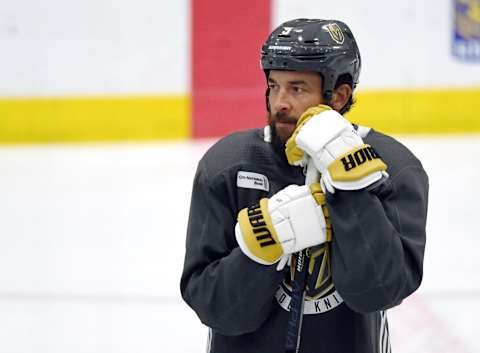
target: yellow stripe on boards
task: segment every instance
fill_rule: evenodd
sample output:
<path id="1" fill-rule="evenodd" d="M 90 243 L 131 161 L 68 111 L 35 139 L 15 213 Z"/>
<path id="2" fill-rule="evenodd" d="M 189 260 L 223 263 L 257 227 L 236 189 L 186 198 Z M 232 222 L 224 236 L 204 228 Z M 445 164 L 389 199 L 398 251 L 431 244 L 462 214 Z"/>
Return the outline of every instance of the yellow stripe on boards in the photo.
<path id="1" fill-rule="evenodd" d="M 141 96 L 139 97 L 105 97 L 83 98 L 0 98 L 0 143 L 38 143 L 137 140 L 181 139 L 190 137 L 190 99 L 186 96 Z"/>
<path id="2" fill-rule="evenodd" d="M 144 140 L 183 139 L 191 137 L 190 97 L 186 95 L 179 96 L 162 96 L 71 98 L 0 98 L 0 143 L 36 143 Z M 357 103 L 347 115 L 349 121 L 372 127 L 377 130 L 392 133 L 463 133 L 480 132 L 480 87 L 471 89 L 383 90 L 359 91 L 356 96 Z"/>
<path id="3" fill-rule="evenodd" d="M 368 91 L 359 91 L 356 96 L 358 102 L 347 115 L 348 120 L 356 123 L 372 127 L 377 130 L 392 133 L 463 133 L 480 132 L 480 88 L 463 89 L 388 90 Z"/>

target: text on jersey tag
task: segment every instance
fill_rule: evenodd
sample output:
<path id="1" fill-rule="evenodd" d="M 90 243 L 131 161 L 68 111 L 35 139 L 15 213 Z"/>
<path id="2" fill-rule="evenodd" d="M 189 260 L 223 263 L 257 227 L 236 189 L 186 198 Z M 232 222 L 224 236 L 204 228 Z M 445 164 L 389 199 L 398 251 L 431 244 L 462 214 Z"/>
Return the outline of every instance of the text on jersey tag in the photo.
<path id="1" fill-rule="evenodd" d="M 265 175 L 257 173 L 242 171 L 238 171 L 237 176 L 237 187 L 244 188 L 256 189 L 260 190 L 269 191 L 269 183 L 268 179 Z"/>

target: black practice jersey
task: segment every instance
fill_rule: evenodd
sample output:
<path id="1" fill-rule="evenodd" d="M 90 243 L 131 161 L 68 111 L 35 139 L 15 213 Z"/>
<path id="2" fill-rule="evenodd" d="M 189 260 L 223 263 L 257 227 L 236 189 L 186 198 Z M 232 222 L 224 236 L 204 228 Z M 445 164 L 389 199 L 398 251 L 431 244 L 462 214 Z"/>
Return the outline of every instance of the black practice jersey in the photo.
<path id="1" fill-rule="evenodd" d="M 388 167 L 389 178 L 369 188 L 356 191 L 339 191 L 327 195 L 327 206 L 330 213 L 333 229 L 333 242 L 309 249 L 309 275 L 304 312 L 300 353 L 382 353 L 390 350 L 386 310 L 396 305 L 418 288 L 422 278 L 428 191 L 428 178 L 419 160 L 403 145 L 389 136 L 370 130 L 363 141 L 374 147 Z M 238 212 L 265 197 L 269 197 L 290 184 L 304 185 L 305 179 L 302 168 L 288 165 L 284 154 L 265 141 L 263 129 L 255 129 L 228 135 L 211 147 L 200 161 L 194 181 L 187 235 L 185 261 L 181 284 L 182 296 L 197 314 L 201 321 L 210 328 L 209 353 L 281 353 L 284 348 L 290 298 L 290 268 L 278 272 L 275 265 L 267 266 L 256 263 L 242 253 L 236 241 L 234 230 Z"/>

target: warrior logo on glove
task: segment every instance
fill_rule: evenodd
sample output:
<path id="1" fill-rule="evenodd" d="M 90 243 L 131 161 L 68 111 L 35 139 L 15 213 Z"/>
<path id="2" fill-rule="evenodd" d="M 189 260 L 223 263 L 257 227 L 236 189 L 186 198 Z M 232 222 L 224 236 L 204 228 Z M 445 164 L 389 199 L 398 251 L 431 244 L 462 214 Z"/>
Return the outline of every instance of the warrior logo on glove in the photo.
<path id="1" fill-rule="evenodd" d="M 283 252 L 281 245 L 279 244 L 278 237 L 269 215 L 268 208 L 268 199 L 264 198 L 257 204 L 242 210 L 239 214 L 238 218 L 240 227 L 242 232 L 245 236 L 243 238 L 247 247 L 251 251 L 252 255 L 261 259 L 267 263 L 274 263 L 282 256 Z"/>
<path id="2" fill-rule="evenodd" d="M 374 149 L 370 145 L 365 145 L 366 147 L 361 146 L 356 152 L 350 153 L 345 157 L 341 158 L 341 160 L 344 165 L 345 171 L 348 171 L 364 163 L 368 160 L 370 161 L 374 159 L 379 157 Z"/>
<path id="3" fill-rule="evenodd" d="M 383 171 L 387 168 L 374 149 L 369 144 L 364 144 L 342 155 L 333 162 L 327 167 L 333 181 L 353 181 L 362 178 L 362 176 L 375 172 Z"/>
<path id="4" fill-rule="evenodd" d="M 268 228 L 267 228 L 261 208 L 259 204 L 257 204 L 247 208 L 247 213 L 249 221 L 256 239 L 261 247 L 265 247 L 271 245 L 277 244 Z"/>

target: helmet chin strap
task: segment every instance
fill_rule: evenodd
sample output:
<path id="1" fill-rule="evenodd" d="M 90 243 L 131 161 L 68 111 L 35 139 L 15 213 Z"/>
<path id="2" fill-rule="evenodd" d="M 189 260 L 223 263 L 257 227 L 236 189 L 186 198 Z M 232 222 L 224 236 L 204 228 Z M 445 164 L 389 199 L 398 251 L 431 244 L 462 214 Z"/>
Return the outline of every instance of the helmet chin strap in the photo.
<path id="1" fill-rule="evenodd" d="M 269 74 L 270 70 L 263 70 L 266 78 L 267 86 L 265 93 L 266 108 L 268 113 L 270 113 L 269 95 L 270 89 L 268 85 Z"/>
<path id="2" fill-rule="evenodd" d="M 265 99 L 267 112 L 270 113 L 269 95 L 270 88 L 267 86 L 265 94 Z"/>
<path id="3" fill-rule="evenodd" d="M 327 91 L 323 94 L 323 98 L 324 102 L 322 104 L 329 106 L 333 109 L 333 107 L 331 103 L 332 99 L 332 93 L 331 91 Z"/>

